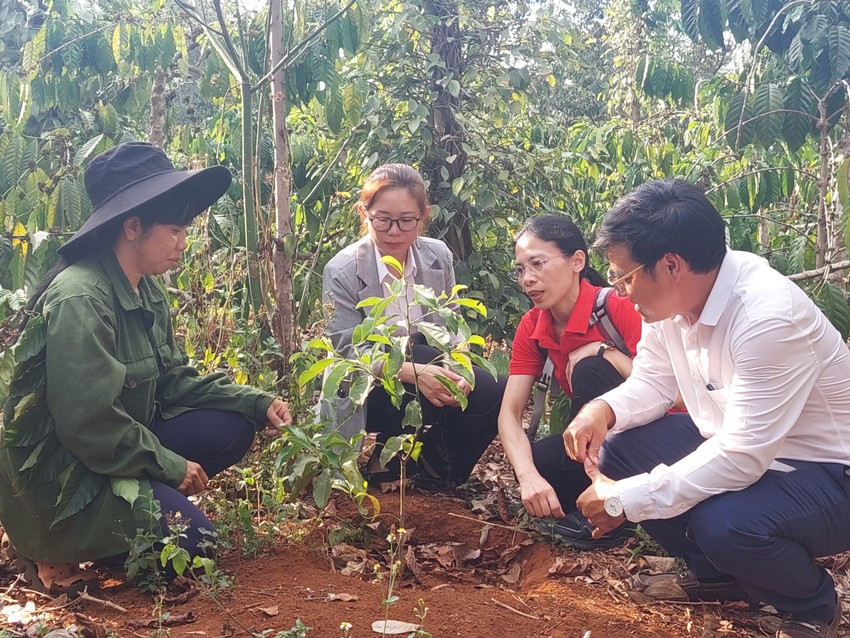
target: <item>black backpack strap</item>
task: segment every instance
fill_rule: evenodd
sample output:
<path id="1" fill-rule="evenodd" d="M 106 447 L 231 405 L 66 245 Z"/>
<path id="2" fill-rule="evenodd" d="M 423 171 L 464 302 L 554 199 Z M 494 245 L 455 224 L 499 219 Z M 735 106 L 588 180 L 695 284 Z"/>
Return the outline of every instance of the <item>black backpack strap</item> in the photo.
<path id="1" fill-rule="evenodd" d="M 604 339 L 613 343 L 618 350 L 630 357 L 634 356 L 628 348 L 623 337 L 612 320 L 608 311 L 608 301 L 614 289 L 609 286 L 598 289 L 595 300 L 588 327 L 597 326 Z"/>
<path id="2" fill-rule="evenodd" d="M 535 385 L 536 390 L 532 415 L 527 431 L 527 435 L 530 441 L 534 441 L 542 416 L 545 410 L 547 393 L 552 386 L 553 389 L 557 388 L 557 381 L 553 374 L 554 368 L 554 364 L 547 352 L 547 357 L 542 372 Z"/>

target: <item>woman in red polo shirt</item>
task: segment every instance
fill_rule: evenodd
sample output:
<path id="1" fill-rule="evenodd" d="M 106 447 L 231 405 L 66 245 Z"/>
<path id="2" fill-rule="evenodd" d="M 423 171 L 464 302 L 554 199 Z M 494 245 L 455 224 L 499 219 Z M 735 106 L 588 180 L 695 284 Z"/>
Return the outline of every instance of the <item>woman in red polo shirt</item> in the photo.
<path id="1" fill-rule="evenodd" d="M 499 417 L 499 432 L 503 446 L 518 479 L 523 505 L 532 516 L 560 518 L 551 528 L 563 541 L 582 548 L 607 547 L 622 543 L 630 530 L 619 530 L 599 539 L 591 538 L 591 529 L 575 508 L 575 499 L 591 484 L 582 465 L 568 458 L 560 434 L 547 437 L 531 445 L 522 426 L 522 416 L 535 383 L 541 373 L 548 354 L 554 363 L 554 374 L 560 386 L 572 399 L 570 421 L 584 404 L 621 383 L 631 373 L 632 359 L 605 341 L 598 327 L 589 325 L 597 290 L 606 285 L 601 276 L 587 265 L 587 244 L 577 227 L 564 216 L 547 215 L 531 219 L 516 237 L 516 273 L 518 281 L 535 306 L 520 321 L 513 344 L 510 372 Z M 627 298 L 611 294 L 606 305 L 609 315 L 633 357 L 641 332 L 641 319 Z"/>

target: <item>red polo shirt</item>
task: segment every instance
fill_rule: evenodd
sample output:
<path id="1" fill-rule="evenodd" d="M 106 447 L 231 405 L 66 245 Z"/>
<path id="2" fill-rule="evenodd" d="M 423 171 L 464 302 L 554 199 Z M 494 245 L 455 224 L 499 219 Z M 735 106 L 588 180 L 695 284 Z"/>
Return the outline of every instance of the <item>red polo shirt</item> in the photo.
<path id="1" fill-rule="evenodd" d="M 520 321 L 513 343 L 509 374 L 540 376 L 547 356 L 540 348 L 547 350 L 553 361 L 555 375 L 561 388 L 572 397 L 572 392 L 566 378 L 566 367 L 569 353 L 585 344 L 605 340 L 597 326 L 588 327 L 598 287 L 581 279 L 578 299 L 565 328 L 560 336 L 555 334 L 551 312 L 534 307 Z M 633 355 L 641 335 L 641 318 L 628 298 L 619 296 L 616 292 L 608 297 L 608 313 Z"/>

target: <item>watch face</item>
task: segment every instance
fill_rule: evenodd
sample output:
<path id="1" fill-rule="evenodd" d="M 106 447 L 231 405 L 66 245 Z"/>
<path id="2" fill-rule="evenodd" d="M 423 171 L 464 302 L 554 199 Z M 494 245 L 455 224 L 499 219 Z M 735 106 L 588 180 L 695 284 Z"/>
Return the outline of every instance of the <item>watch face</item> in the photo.
<path id="1" fill-rule="evenodd" d="M 614 517 L 618 517 L 622 515 L 624 511 L 622 504 L 619 498 L 613 496 L 607 498 L 604 503 L 604 509 L 608 515 Z"/>

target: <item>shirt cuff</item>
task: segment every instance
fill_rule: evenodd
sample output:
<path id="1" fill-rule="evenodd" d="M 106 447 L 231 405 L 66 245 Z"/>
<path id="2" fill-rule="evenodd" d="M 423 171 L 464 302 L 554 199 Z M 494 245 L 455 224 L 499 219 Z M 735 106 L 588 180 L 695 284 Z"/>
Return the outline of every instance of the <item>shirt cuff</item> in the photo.
<path id="1" fill-rule="evenodd" d="M 632 522 L 638 522 L 652 518 L 658 518 L 654 514 L 654 506 L 650 492 L 650 477 L 648 473 L 644 473 L 616 481 L 614 488 L 623 506 L 625 517 Z"/>

